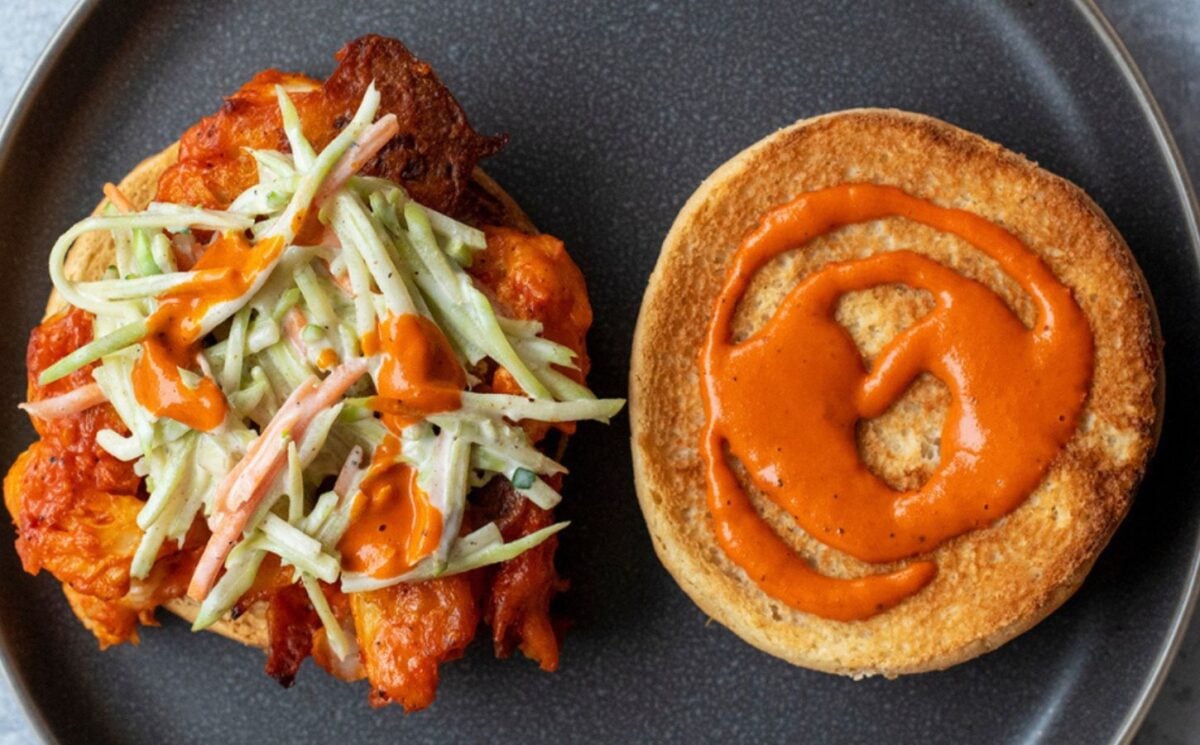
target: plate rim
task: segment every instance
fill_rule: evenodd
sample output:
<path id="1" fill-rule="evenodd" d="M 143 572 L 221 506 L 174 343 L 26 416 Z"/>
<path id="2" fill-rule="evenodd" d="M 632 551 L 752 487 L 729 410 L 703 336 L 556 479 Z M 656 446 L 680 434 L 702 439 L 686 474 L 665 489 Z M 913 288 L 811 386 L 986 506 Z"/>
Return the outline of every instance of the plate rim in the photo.
<path id="1" fill-rule="evenodd" d="M 34 101 L 39 95 L 47 80 L 51 69 L 103 0 L 76 0 L 37 58 L 21 85 L 8 110 L 0 123 L 0 173 L 4 172 L 12 154 L 16 132 L 23 127 Z M 12 644 L 8 628 L 0 624 L 0 671 L 16 695 L 22 713 L 38 741 L 46 745 L 60 745 L 61 741 L 50 727 L 44 713 L 30 692 L 25 675 L 15 664 L 10 651 Z"/>
<path id="2" fill-rule="evenodd" d="M 1076 9 L 1101 42 L 1123 77 L 1151 130 L 1157 148 L 1163 158 L 1182 210 L 1187 236 L 1195 259 L 1200 265 L 1200 203 L 1181 153 L 1151 88 L 1119 35 L 1095 0 L 1072 0 Z M 0 173 L 4 172 L 12 154 L 15 135 L 23 126 L 34 101 L 39 97 L 52 69 L 95 11 L 106 0 L 77 0 L 53 34 L 27 74 L 0 124 Z M 1195 612 L 1200 592 L 1200 537 L 1197 533 L 1185 587 L 1170 623 L 1168 632 L 1151 669 L 1111 742 L 1127 745 L 1134 738 L 1162 687 Z M 56 745 L 61 742 L 51 729 L 40 706 L 33 698 L 23 673 L 14 663 L 10 652 L 11 642 L 8 630 L 0 625 L 0 671 L 13 689 L 22 713 L 33 732 L 42 743 Z"/>
<path id="3" fill-rule="evenodd" d="M 1074 0 L 1075 5 L 1104 45 L 1134 94 L 1144 117 L 1151 126 L 1158 148 L 1162 153 L 1182 208 L 1184 221 L 1193 254 L 1200 262 L 1200 203 L 1181 153 L 1159 105 L 1147 81 L 1113 26 L 1094 0 Z M 1160 648 L 1151 672 L 1143 682 L 1139 695 L 1125 717 L 1113 741 L 1126 745 L 1133 740 L 1149 712 L 1168 675 L 1195 612 L 1200 591 L 1200 533 L 1195 540 L 1184 593 L 1176 607 L 1165 643 Z"/>

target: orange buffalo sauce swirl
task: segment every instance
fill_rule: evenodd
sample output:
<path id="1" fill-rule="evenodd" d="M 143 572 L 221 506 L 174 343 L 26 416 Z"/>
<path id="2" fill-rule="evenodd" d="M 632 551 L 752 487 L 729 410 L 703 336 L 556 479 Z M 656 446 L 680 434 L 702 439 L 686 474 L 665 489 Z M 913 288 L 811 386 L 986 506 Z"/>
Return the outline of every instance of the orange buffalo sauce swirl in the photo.
<path id="1" fill-rule="evenodd" d="M 194 266 L 196 278 L 161 295 L 158 308 L 149 320 L 150 333 L 142 343 L 142 353 L 134 366 L 132 376 L 135 398 L 149 411 L 157 416 L 167 416 L 197 430 L 212 431 L 224 421 L 229 406 L 215 381 L 204 376 L 194 388 L 185 383 L 179 368 L 189 369 L 195 365 L 204 316 L 213 306 L 239 297 L 251 287 L 258 275 L 278 257 L 284 246 L 283 238 L 268 239 L 251 246 L 242 234 L 226 233 L 210 245 Z"/>
<path id="2" fill-rule="evenodd" d="M 764 592 L 798 610 L 837 620 L 863 620 L 896 605 L 928 584 L 937 572 L 933 561 L 916 561 L 894 571 L 847 580 L 823 575 L 788 546 L 758 514 L 727 464 L 725 448 L 745 465 L 751 481 L 816 539 L 863 561 L 881 564 L 929 553 L 942 542 L 1000 519 L 1025 501 L 1076 428 L 1093 373 L 1093 341 L 1088 321 L 1065 285 L 1010 232 L 970 212 L 940 207 L 893 187 L 853 183 L 808 193 L 767 213 L 739 247 L 716 306 L 701 353 L 702 390 L 706 419 L 700 450 L 706 466 L 708 504 L 720 546 Z M 1037 318 L 1030 329 L 987 287 L 919 254 L 902 251 L 828 265 L 800 282 L 761 329 L 740 344 L 731 342 L 731 324 L 738 302 L 755 273 L 774 257 L 844 225 L 900 216 L 960 237 L 995 260 L 1032 298 Z M 939 466 L 920 489 L 895 491 L 861 463 L 856 442 L 856 422 L 881 415 L 925 371 L 945 382 L 953 397 L 941 437 Z M 889 342 L 868 370 L 856 345 L 834 316 L 838 299 L 846 293 L 893 282 L 929 291 L 936 301 L 933 311 Z"/>
<path id="3" fill-rule="evenodd" d="M 416 481 L 416 471 L 400 460 L 400 434 L 404 427 L 427 415 L 459 408 L 468 378 L 444 335 L 432 321 L 419 315 L 403 314 L 383 318 L 376 331 L 363 339 L 363 353 L 381 357 L 377 380 L 378 395 L 371 401 L 389 432 L 373 454 L 369 470 L 360 487 L 361 495 L 353 508 L 351 522 L 338 547 L 346 570 L 381 578 L 394 577 L 415 566 L 438 546 L 442 533 L 442 516 Z"/>

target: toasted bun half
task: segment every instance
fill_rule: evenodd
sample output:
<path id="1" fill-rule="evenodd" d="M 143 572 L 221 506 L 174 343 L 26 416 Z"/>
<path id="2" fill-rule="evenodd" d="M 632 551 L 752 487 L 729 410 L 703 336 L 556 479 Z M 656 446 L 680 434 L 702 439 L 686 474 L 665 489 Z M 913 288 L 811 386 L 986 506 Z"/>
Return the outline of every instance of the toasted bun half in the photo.
<path id="1" fill-rule="evenodd" d="M 71 248 L 66 260 L 65 273 L 70 278 L 78 280 L 98 279 L 113 262 L 115 250 L 111 237 L 106 233 L 89 233 L 79 238 Z M 136 208 L 142 209 L 154 198 L 160 175 L 178 159 L 178 142 L 141 162 L 117 184 L 119 189 Z M 222 635 L 249 645 L 265 648 L 268 642 L 265 603 L 257 603 L 236 619 L 225 617 L 208 628 Z M 494 201 L 500 224 L 530 232 L 536 232 L 530 219 L 503 189 L 480 169 L 475 169 L 473 188 L 479 188 Z M 190 622 L 197 616 L 199 604 L 187 598 L 180 598 L 164 604 L 167 609 Z M 65 308 L 65 301 L 53 291 L 46 307 L 45 318 Z M 92 214 L 99 214 L 108 206 L 108 200 L 102 200 Z"/>
<path id="2" fill-rule="evenodd" d="M 643 302 L 634 340 L 630 384 L 632 440 L 638 497 L 661 561 L 702 610 L 751 644 L 797 665 L 857 677 L 939 670 L 994 649 L 1039 622 L 1074 593 L 1122 520 L 1157 438 L 1161 407 L 1161 341 L 1148 289 L 1123 239 L 1098 206 L 1076 186 L 997 144 L 931 117 L 891 110 L 859 109 L 808 119 L 766 137 L 720 167 L 690 197 L 667 236 Z M 937 204 L 974 212 L 1014 232 L 1068 286 L 1090 322 L 1095 342 L 1094 378 L 1078 429 L 1028 501 L 1000 521 L 947 542 L 931 553 L 939 572 L 931 584 L 899 605 L 864 621 L 833 621 L 794 610 L 762 592 L 718 546 L 706 505 L 706 485 L 698 448 L 704 419 L 698 369 L 700 346 L 730 259 L 743 237 L 767 210 L 809 191 L 851 182 L 893 185 Z M 757 274 L 735 317 L 734 335 L 743 336 L 762 326 L 795 283 L 830 262 L 903 249 L 918 252 L 989 286 L 1029 325 L 1033 316 L 1031 301 L 994 261 L 958 237 L 898 217 L 841 228 L 775 259 Z M 864 463 L 896 489 L 916 489 L 936 468 L 941 427 L 950 398 L 942 382 L 924 374 L 883 416 L 859 423 L 859 452 Z M 890 285 L 843 296 L 836 313 L 869 362 L 889 340 L 932 308 L 932 298 L 911 288 Z M 743 488 L 777 534 L 827 575 L 848 577 L 881 571 L 814 540 L 743 478 Z"/>

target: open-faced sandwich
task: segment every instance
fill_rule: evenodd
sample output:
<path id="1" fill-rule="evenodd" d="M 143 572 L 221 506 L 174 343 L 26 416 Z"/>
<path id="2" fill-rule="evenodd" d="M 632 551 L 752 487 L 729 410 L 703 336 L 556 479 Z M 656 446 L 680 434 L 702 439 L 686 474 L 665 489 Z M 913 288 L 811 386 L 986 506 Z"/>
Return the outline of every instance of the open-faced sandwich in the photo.
<path id="1" fill-rule="evenodd" d="M 505 138 L 478 135 L 434 72 L 397 41 L 370 35 L 347 44 L 326 81 L 270 70 L 260 73 L 172 146 L 137 166 L 95 210 L 60 237 L 49 256 L 55 294 L 28 347 L 28 412 L 40 438 L 15 462 L 4 482 L 4 499 L 18 530 L 17 549 L 28 572 L 46 569 L 61 581 L 72 609 L 104 646 L 133 639 L 161 604 L 194 623 L 267 649 L 267 673 L 287 684 L 308 655 L 340 679 L 369 679 L 371 702 L 420 709 L 434 700 L 439 663 L 460 656 L 485 622 L 499 656 L 518 648 L 548 671 L 557 667 L 559 641 L 548 605 L 565 584 L 554 568 L 562 449 L 577 420 L 608 420 L 623 402 L 596 399 L 583 383 L 589 365 L 584 341 L 592 316 L 583 277 L 558 239 L 537 232 L 515 203 L 476 164 L 505 145 Z"/>
<path id="2" fill-rule="evenodd" d="M 889 110 L 853 110 L 802 121 L 753 145 L 713 173 L 687 202 L 666 239 L 638 320 L 631 372 L 631 412 L 638 493 L 659 557 L 699 607 L 749 642 L 798 665 L 855 676 L 892 675 L 942 668 L 993 649 L 1046 617 L 1076 590 L 1125 515 L 1157 436 L 1161 406 L 1161 344 L 1150 299 L 1127 245 L 1103 213 L 1079 188 L 992 142 L 927 116 Z"/>

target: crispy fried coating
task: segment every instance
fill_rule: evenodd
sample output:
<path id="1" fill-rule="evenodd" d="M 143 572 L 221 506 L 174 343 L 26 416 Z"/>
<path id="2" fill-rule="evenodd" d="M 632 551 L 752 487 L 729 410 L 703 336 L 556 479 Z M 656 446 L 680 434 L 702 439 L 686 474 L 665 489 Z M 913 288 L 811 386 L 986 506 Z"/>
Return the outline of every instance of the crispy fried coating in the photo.
<path id="1" fill-rule="evenodd" d="M 187 130 L 180 139 L 179 159 L 160 176 L 155 199 L 159 201 L 223 209 L 240 193 L 258 181 L 257 164 L 246 149 L 290 150 L 282 125 L 275 90 L 276 85 L 286 88 L 304 124 L 305 135 L 316 144 L 325 144 L 336 134 L 330 125 L 332 118 L 318 82 L 302 75 L 288 74 L 270 68 L 257 74 L 224 102 L 218 112 L 204 118 Z"/>
<path id="2" fill-rule="evenodd" d="M 33 574 L 44 568 L 63 583 L 70 605 L 103 646 L 136 639 L 136 624 L 150 622 L 156 605 L 181 594 L 195 560 L 195 551 L 203 536 L 190 536 L 182 548 L 170 543 L 164 547 L 150 577 L 143 581 L 131 580 L 128 570 L 141 535 L 135 520 L 145 500 L 140 481 L 129 464 L 116 459 L 96 444 L 96 432 L 106 428 L 126 435 L 128 431 L 108 403 L 53 421 L 32 419 L 41 439 L 24 452 L 4 479 L 4 500 L 18 530 L 17 549 L 25 569 Z M 49 319 L 33 330 L 27 352 L 28 396 L 31 402 L 63 394 L 90 382 L 93 364 L 47 386 L 36 381 L 43 369 L 92 339 L 91 315 L 74 308 Z"/>
<path id="3" fill-rule="evenodd" d="M 275 85 L 286 87 L 301 119 L 303 132 L 318 151 L 332 140 L 351 119 L 372 80 L 381 94 L 380 115 L 395 113 L 401 132 L 363 169 L 366 174 L 400 182 L 414 199 L 431 208 L 457 216 L 467 215 L 470 200 L 463 199 L 478 161 L 499 151 L 507 140 L 507 136 L 484 137 L 473 130 L 460 106 L 428 64 L 415 58 L 400 41 L 370 34 L 350 42 L 337 53 L 338 66 L 323 84 L 301 75 L 269 70 L 260 73 L 225 101 L 220 111 L 194 125 L 181 138 L 179 161 L 160 178 L 157 200 L 224 208 L 242 191 L 257 182 L 257 167 L 247 148 L 290 151 L 278 109 Z"/>
<path id="4" fill-rule="evenodd" d="M 500 310 L 510 317 L 522 320 L 535 320 L 542 323 L 544 337 L 575 350 L 578 370 L 562 370 L 581 382 L 589 369 L 585 338 L 593 319 L 584 278 L 581 271 L 568 254 L 562 241 L 548 234 L 530 235 L 510 228 L 489 226 L 484 228 L 488 244 L 474 259 L 469 271 Z"/>
<path id="5" fill-rule="evenodd" d="M 367 35 L 350 42 L 337 53 L 338 66 L 324 84 L 325 96 L 340 103 L 341 109 L 334 121 L 335 126 L 350 119 L 368 85 L 373 79 L 381 95 L 381 113 L 394 113 L 399 120 L 400 132 L 364 169 L 365 173 L 398 182 L 420 203 L 451 215 L 463 216 L 462 196 L 467 190 L 478 161 L 500 152 L 508 140 L 507 135 L 484 137 L 472 129 L 461 107 L 428 64 L 415 58 L 400 41 L 375 35 Z"/>
<path id="6" fill-rule="evenodd" d="M 79 592 L 110 600 L 121 598 L 129 590 L 129 565 L 140 536 L 134 521 L 143 501 L 138 496 L 140 481 L 130 465 L 114 458 L 96 444 L 95 433 L 107 427 L 125 435 L 127 431 L 110 405 L 104 404 L 55 421 L 32 420 L 42 440 L 33 444 L 20 458 L 5 479 L 5 500 L 18 530 L 17 549 L 26 570 L 33 573 L 45 568 Z M 48 320 L 32 332 L 27 352 L 28 400 L 35 401 L 66 393 L 91 381 L 91 365 L 47 386 L 38 385 L 37 377 L 47 366 L 92 339 L 91 317 L 83 311 L 71 310 Z"/>
<path id="7" fill-rule="evenodd" d="M 312 653 L 314 632 L 321 627 L 321 622 L 311 604 L 304 588 L 298 584 L 288 584 L 277 589 L 268 596 L 267 615 L 269 644 L 265 672 L 286 688 L 292 685 L 301 664 Z"/>
<path id="8" fill-rule="evenodd" d="M 488 226 L 484 228 L 487 241 L 486 248 L 476 256 L 469 270 L 477 283 L 499 310 L 508 317 L 542 322 L 544 337 L 568 347 L 575 352 L 575 368 L 558 368 L 561 372 L 582 384 L 590 365 L 586 347 L 586 335 L 592 321 L 592 313 L 583 276 L 559 239 L 546 234 L 529 234 L 506 227 Z M 533 442 L 540 442 L 552 428 L 571 435 L 576 428 L 573 422 L 555 424 L 528 420 L 520 423 Z M 494 392 L 521 395 L 522 388 L 506 369 L 499 367 L 492 371 L 489 388 Z"/>
<path id="9" fill-rule="evenodd" d="M 411 584 L 400 584 L 374 591 L 349 595 L 360 645 L 362 662 L 372 687 L 370 702 L 376 708 L 394 702 L 411 712 L 427 707 L 435 699 L 440 663 L 460 657 L 474 637 L 480 616 L 477 599 L 479 590 L 478 577 L 466 574 Z"/>
<path id="10" fill-rule="evenodd" d="M 189 536 L 184 550 L 166 552 L 155 564 L 149 577 L 144 580 L 131 579 L 129 591 L 122 597 L 111 600 L 78 592 L 69 584 L 63 583 L 63 590 L 74 613 L 98 640 L 101 649 L 124 642 L 138 643 L 138 625 L 157 625 L 154 614 L 155 610 L 160 604 L 183 595 L 204 542 Z"/>
<path id="11" fill-rule="evenodd" d="M 119 643 L 130 641 L 136 644 L 138 640 L 137 629 L 139 624 L 154 624 L 153 610 L 140 610 L 132 608 L 119 601 L 111 601 L 78 592 L 65 582 L 62 587 L 71 609 L 84 625 L 96 638 L 102 650 Z"/>
<path id="12" fill-rule="evenodd" d="M 550 615 L 550 603 L 555 594 L 567 589 L 567 582 L 558 576 L 554 563 L 554 555 L 557 548 L 557 536 L 553 536 L 543 543 L 500 565 L 492 578 L 484 606 L 484 620 L 491 628 L 496 656 L 508 656 L 516 648 L 546 671 L 556 670 L 558 665 L 560 634 Z M 506 542 L 514 541 L 554 523 L 554 512 L 542 509 L 517 493 L 506 479 L 496 478 L 490 486 L 500 503 L 497 524 Z"/>

